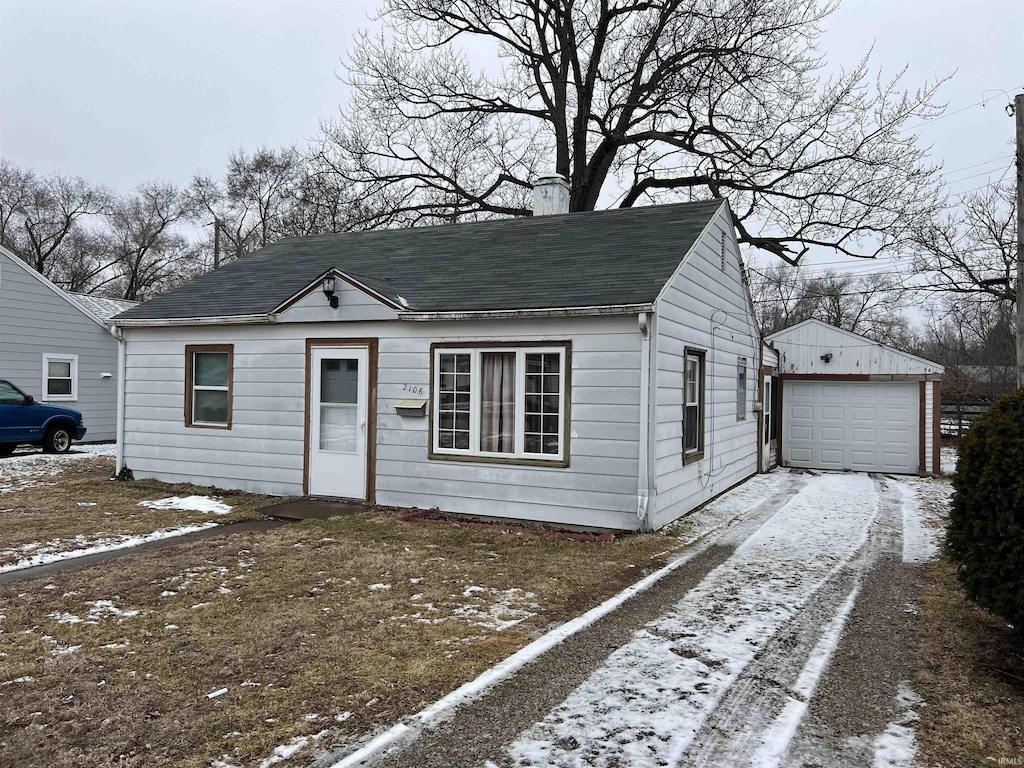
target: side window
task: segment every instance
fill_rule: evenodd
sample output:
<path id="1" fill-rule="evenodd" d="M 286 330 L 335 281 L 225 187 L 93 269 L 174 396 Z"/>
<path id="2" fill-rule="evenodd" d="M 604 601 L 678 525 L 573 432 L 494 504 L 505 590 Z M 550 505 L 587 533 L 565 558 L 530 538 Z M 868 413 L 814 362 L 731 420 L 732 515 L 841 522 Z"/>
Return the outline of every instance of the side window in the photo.
<path id="1" fill-rule="evenodd" d="M 683 390 L 684 410 L 683 438 L 684 462 L 700 458 L 703 454 L 705 442 L 704 430 L 705 386 L 705 367 L 706 355 L 705 351 L 687 348 L 685 354 Z"/>
<path id="2" fill-rule="evenodd" d="M 47 401 L 77 401 L 77 356 L 44 353 L 42 362 L 43 372 L 43 398 Z"/>
<path id="3" fill-rule="evenodd" d="M 737 361 L 737 391 L 736 395 L 737 411 L 737 421 L 746 420 L 747 416 L 746 408 L 747 392 L 747 359 L 741 356 Z"/>
<path id="4" fill-rule="evenodd" d="M 0 405 L 22 405 L 25 399 L 22 393 L 13 386 L 7 382 L 0 381 Z"/>
<path id="5" fill-rule="evenodd" d="M 232 413 L 233 345 L 197 345 L 186 347 L 185 418 L 186 426 L 211 428 L 230 429 Z"/>

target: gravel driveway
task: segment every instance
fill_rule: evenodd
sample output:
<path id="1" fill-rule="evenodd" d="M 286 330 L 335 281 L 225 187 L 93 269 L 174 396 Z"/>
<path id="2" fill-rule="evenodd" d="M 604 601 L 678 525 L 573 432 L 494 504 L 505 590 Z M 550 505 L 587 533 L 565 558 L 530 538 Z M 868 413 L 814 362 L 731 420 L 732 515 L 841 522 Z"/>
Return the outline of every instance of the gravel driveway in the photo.
<path id="1" fill-rule="evenodd" d="M 914 708 L 920 704 L 909 685 L 909 648 L 914 629 L 918 569 L 935 551 L 935 519 L 950 491 L 946 481 L 859 474 L 784 472 L 773 493 L 695 545 L 688 562 L 646 592 L 552 650 L 445 721 L 377 758 L 374 764 L 393 766 L 602 766 L 911 765 L 914 754 Z M 345 756 L 330 754 L 316 764 L 327 767 Z"/>

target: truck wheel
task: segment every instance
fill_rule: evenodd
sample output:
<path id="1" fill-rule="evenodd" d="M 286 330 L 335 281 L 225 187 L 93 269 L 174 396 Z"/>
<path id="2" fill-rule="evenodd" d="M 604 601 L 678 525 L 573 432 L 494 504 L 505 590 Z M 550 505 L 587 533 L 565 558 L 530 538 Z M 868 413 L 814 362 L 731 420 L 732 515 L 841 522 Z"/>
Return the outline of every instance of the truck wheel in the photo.
<path id="1" fill-rule="evenodd" d="M 50 428 L 45 434 L 43 442 L 43 448 L 46 453 L 66 453 L 70 450 L 72 439 L 69 429 L 65 426 L 56 426 Z"/>

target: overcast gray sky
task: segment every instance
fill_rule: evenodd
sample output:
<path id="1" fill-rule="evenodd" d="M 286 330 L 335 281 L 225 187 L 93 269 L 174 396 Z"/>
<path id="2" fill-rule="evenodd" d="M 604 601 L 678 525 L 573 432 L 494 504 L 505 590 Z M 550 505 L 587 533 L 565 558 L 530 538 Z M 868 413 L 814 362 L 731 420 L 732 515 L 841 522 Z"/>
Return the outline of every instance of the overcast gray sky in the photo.
<path id="1" fill-rule="evenodd" d="M 220 174 L 231 149 L 286 145 L 315 136 L 320 119 L 333 116 L 346 99 L 346 88 L 338 79 L 342 59 L 360 29 L 372 28 L 373 0 L 0 0 L 0 156 L 35 171 L 77 174 L 124 191 L 148 179 L 164 179 L 184 186 L 196 172 Z M 952 114 L 921 127 L 921 133 L 950 171 L 1004 157 L 1002 161 L 947 174 L 953 190 L 968 190 L 998 179 L 1010 162 L 1013 122 L 1004 112 L 1007 96 L 994 89 L 1019 90 L 1024 84 L 1024 6 L 1020 0 L 846 0 L 831 20 L 823 47 L 832 68 L 850 67 L 874 44 L 873 65 L 889 76 L 908 65 L 907 86 L 954 73 L 942 92 Z M 956 112 L 987 97 L 991 101 Z"/>

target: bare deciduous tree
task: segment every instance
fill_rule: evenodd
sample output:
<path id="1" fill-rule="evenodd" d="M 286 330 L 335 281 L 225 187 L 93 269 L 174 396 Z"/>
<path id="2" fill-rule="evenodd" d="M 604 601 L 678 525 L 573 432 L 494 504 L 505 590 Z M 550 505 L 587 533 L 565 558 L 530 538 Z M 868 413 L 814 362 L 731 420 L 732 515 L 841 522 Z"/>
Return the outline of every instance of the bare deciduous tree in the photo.
<path id="1" fill-rule="evenodd" d="M 205 210 L 211 219 L 220 221 L 225 260 L 238 257 L 268 244 L 284 236 L 284 221 L 297 193 L 303 177 L 303 156 L 294 146 L 276 150 L 263 147 L 250 154 L 239 150 L 230 156 L 226 175 L 222 182 L 208 177 L 196 176 L 189 191 L 197 210 Z"/>
<path id="2" fill-rule="evenodd" d="M 816 319 L 843 329 L 862 334 L 877 341 L 906 349 L 912 342 L 909 324 L 901 312 L 905 290 L 894 276 L 879 274 L 859 276 L 828 271 L 814 276 L 803 274 L 801 270 L 779 264 L 763 270 L 749 269 L 751 291 L 756 313 L 763 333 L 768 335 L 808 319 Z"/>
<path id="3" fill-rule="evenodd" d="M 913 271 L 927 275 L 927 283 L 924 289 L 1016 305 L 1016 296 L 1012 288 L 1016 278 L 1017 247 L 1016 242 L 1016 200 L 1014 187 L 1009 184 L 999 184 L 960 197 L 935 219 L 915 230 L 911 244 L 914 254 Z"/>
<path id="4" fill-rule="evenodd" d="M 21 171 L 7 161 L 0 161 L 0 243 L 15 253 L 40 273 L 60 285 L 71 287 L 78 285 L 82 267 L 78 262 L 77 244 L 84 235 L 81 223 L 106 211 L 110 203 L 109 192 L 80 178 L 57 175 L 39 177 L 28 171 Z"/>
<path id="5" fill-rule="evenodd" d="M 186 193 L 169 184 L 153 182 L 141 186 L 132 194 L 117 200 L 105 217 L 104 225 L 98 234 L 94 245 L 109 261 L 103 280 L 95 287 L 96 291 L 130 300 L 144 300 L 193 276 L 198 266 L 198 244 L 192 241 L 182 229 L 182 225 L 195 213 L 195 203 Z"/>
<path id="6" fill-rule="evenodd" d="M 529 184 L 540 170 L 554 170 L 570 180 L 572 211 L 591 210 L 623 191 L 618 204 L 629 207 L 645 199 L 671 200 L 729 196 L 742 241 L 796 264 L 808 247 L 821 244 L 851 255 L 872 255 L 904 241 L 907 231 L 935 208 L 938 190 L 934 173 L 908 124 L 937 114 L 934 83 L 910 94 L 901 89 L 900 78 L 873 81 L 866 58 L 849 72 L 826 80 L 819 75 L 825 61 L 816 48 L 822 23 L 836 5 L 815 0 L 618 0 L 385 0 L 381 37 L 361 39 L 350 67 L 355 94 L 348 116 L 325 128 L 323 156 L 341 165 L 346 178 L 374 194 L 387 191 L 391 209 L 371 212 L 366 224 L 375 227 L 385 215 L 408 223 L 529 213 Z M 497 64 L 481 71 L 470 64 L 466 49 L 493 54 Z"/>

